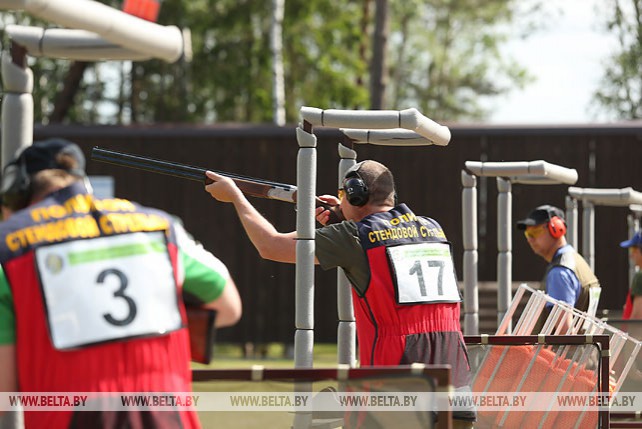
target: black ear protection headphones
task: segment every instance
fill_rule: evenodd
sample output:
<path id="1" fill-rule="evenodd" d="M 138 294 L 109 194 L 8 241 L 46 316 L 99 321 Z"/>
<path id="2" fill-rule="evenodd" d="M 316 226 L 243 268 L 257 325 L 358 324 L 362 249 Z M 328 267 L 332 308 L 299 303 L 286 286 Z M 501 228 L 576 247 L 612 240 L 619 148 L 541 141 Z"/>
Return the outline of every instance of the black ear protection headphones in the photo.
<path id="1" fill-rule="evenodd" d="M 369 192 L 368 187 L 358 173 L 358 171 L 352 171 L 345 176 L 343 183 L 343 189 L 346 195 L 347 200 L 351 205 L 360 207 L 366 205 L 369 199 Z"/>
<path id="2" fill-rule="evenodd" d="M 14 211 L 27 207 L 33 195 L 34 188 L 31 175 L 46 169 L 61 169 L 80 178 L 86 178 L 84 170 L 85 161 L 81 149 L 73 143 L 63 139 L 50 139 L 35 143 L 25 148 L 17 157 L 5 166 L 0 187 L 0 196 L 2 200 L 2 205 L 7 207 Z M 61 154 L 72 158 L 76 165 L 67 166 L 67 161 L 59 161 L 57 157 Z"/>
<path id="3" fill-rule="evenodd" d="M 556 239 L 561 237 L 566 234 L 567 228 L 564 220 L 558 216 L 550 216 L 550 211 L 549 213 L 548 230 L 551 236 Z"/>
<path id="4" fill-rule="evenodd" d="M 27 207 L 31 198 L 31 183 L 30 176 L 27 170 L 25 157 L 21 156 L 15 161 L 6 166 L 2 178 L 2 184 L 0 188 L 1 201 L 3 205 L 15 211 Z"/>

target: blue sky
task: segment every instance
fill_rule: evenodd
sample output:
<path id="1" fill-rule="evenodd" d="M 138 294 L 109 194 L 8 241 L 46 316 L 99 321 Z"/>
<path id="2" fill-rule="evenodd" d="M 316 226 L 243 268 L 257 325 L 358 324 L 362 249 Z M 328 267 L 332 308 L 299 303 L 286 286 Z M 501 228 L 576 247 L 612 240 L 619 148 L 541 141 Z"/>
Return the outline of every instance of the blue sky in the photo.
<path id="1" fill-rule="evenodd" d="M 593 118 L 593 112 L 587 110 L 592 94 L 598 86 L 602 73 L 603 64 L 606 60 L 610 49 L 616 46 L 615 39 L 599 27 L 603 21 L 594 7 L 607 3 L 603 0 L 555 0 L 546 2 L 547 7 L 557 10 L 543 29 L 523 41 L 513 41 L 505 49 L 537 79 L 522 90 L 515 90 L 507 96 L 492 102 L 496 112 L 487 121 L 494 124 L 529 124 L 606 122 L 604 117 Z"/>

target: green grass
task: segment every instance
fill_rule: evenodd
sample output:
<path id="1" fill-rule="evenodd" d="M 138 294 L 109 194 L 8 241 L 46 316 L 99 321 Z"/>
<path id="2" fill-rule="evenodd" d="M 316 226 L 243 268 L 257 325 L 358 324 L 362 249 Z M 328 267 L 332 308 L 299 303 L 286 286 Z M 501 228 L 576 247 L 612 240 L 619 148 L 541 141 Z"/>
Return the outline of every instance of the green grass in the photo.
<path id="1" fill-rule="evenodd" d="M 266 352 L 265 357 L 255 356 L 249 358 L 243 357 L 242 345 L 232 344 L 216 344 L 214 350 L 212 361 L 210 365 L 206 365 L 195 363 L 191 364 L 193 369 L 211 368 L 212 369 L 248 369 L 255 365 L 260 365 L 270 368 L 294 368 L 294 359 L 284 357 L 284 345 L 277 343 L 271 343 L 266 345 Z M 315 367 L 334 367 L 337 363 L 337 348 L 336 344 L 315 344 L 313 352 L 313 361 Z"/>

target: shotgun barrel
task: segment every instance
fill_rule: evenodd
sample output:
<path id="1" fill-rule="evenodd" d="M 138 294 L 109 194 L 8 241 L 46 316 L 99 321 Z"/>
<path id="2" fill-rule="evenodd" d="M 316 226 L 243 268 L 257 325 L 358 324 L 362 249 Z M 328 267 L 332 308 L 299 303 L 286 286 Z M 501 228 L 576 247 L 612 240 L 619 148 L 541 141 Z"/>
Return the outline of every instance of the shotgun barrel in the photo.
<path id="1" fill-rule="evenodd" d="M 293 185 L 275 182 L 257 178 L 220 171 L 138 155 L 110 150 L 98 147 L 92 147 L 91 158 L 98 161 L 186 179 L 208 184 L 212 182 L 205 174 L 208 170 L 232 179 L 243 193 L 255 197 L 273 199 L 296 204 L 297 187 Z M 329 206 L 317 197 L 315 201 L 317 207 L 321 206 L 331 211 L 331 217 L 330 224 L 343 220 L 343 216 L 337 206 Z"/>
<path id="2" fill-rule="evenodd" d="M 98 161 L 142 170 L 201 182 L 205 184 L 212 183 L 206 175 L 208 169 L 154 158 L 94 147 L 90 157 Z M 296 203 L 296 186 L 225 172 L 209 169 L 216 173 L 233 179 L 239 187 L 245 194 L 257 197 L 275 199 L 292 203 Z"/>

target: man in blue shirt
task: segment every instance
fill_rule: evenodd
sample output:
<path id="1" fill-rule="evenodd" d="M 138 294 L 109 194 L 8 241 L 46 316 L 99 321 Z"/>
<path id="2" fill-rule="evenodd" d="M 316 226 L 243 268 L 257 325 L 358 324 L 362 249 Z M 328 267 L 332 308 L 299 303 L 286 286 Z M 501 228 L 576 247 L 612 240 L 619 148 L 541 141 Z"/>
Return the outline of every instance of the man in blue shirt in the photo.
<path id="1" fill-rule="evenodd" d="M 642 288 L 642 270 L 635 271 L 635 273 L 631 281 L 631 285 L 627 295 L 622 317 L 624 319 L 642 319 Z M 628 249 L 630 258 L 638 268 L 642 267 L 642 232 L 638 230 L 631 239 L 621 242 L 620 247 Z"/>
<path id="2" fill-rule="evenodd" d="M 599 282 L 589 265 L 584 259 L 572 246 L 568 244 L 565 237 L 566 227 L 563 211 L 556 207 L 549 205 L 543 205 L 536 208 L 524 219 L 517 222 L 517 228 L 523 232 L 533 252 L 549 262 L 543 281 L 546 293 L 553 298 L 566 303 L 586 313 L 589 308 L 590 288 L 599 287 Z M 546 307 L 550 310 L 552 304 L 548 303 Z"/>

